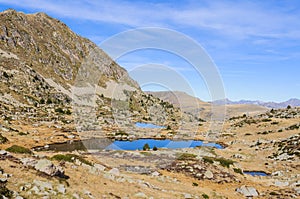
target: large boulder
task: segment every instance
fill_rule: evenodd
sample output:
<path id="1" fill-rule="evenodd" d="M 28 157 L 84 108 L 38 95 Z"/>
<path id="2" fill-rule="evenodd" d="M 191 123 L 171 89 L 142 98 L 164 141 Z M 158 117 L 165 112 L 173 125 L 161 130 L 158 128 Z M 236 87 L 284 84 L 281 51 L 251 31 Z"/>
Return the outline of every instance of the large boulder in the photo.
<path id="1" fill-rule="evenodd" d="M 42 160 L 37 160 L 39 161 L 35 164 L 34 168 L 39 171 L 44 173 L 50 176 L 63 176 L 64 174 L 64 170 L 60 167 L 56 166 L 50 161 L 46 159 L 40 159 Z"/>
<path id="2" fill-rule="evenodd" d="M 237 192 L 240 193 L 246 197 L 254 197 L 259 195 L 258 191 L 253 187 L 249 187 L 244 185 L 242 186 L 241 187 L 236 189 Z"/>

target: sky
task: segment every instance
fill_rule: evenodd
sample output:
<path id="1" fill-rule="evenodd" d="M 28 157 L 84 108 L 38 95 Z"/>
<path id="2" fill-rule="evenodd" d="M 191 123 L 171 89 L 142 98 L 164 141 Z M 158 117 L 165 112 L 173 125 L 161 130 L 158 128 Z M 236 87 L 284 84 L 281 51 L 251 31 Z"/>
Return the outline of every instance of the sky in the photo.
<path id="1" fill-rule="evenodd" d="M 175 1 L 167 0 L 163 1 L 155 0 L 146 1 L 138 0 L 112 0 L 108 1 L 78 0 L 0 0 L 0 11 L 10 8 L 27 13 L 45 12 L 52 17 L 57 18 L 65 23 L 75 32 L 80 35 L 88 38 L 98 45 L 119 33 L 133 29 L 146 27 L 165 28 L 176 31 L 187 36 L 199 44 L 213 61 L 218 70 L 223 82 L 226 97 L 232 100 L 246 99 L 251 100 L 274 101 L 278 102 L 287 100 L 291 98 L 300 98 L 300 12 L 300 1 L 296 0 L 254 0 L 250 1 L 244 0 L 189 0 Z M 195 71 L 195 67 L 181 57 L 166 51 L 151 49 L 145 49 L 131 52 L 121 57 L 116 60 L 120 65 L 128 70 L 130 75 L 136 73 L 137 68 L 146 65 L 162 65 L 180 75 L 185 83 L 192 88 L 188 93 L 196 96 L 205 101 L 210 101 L 212 95 L 205 77 Z M 145 90 L 156 90 L 171 89 L 166 85 L 160 85 L 154 83 L 140 85 Z"/>

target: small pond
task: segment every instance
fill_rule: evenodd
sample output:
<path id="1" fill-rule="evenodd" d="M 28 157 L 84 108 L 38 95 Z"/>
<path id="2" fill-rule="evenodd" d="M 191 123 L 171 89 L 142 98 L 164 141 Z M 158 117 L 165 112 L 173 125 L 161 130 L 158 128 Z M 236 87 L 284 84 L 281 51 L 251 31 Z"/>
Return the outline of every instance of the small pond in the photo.
<path id="1" fill-rule="evenodd" d="M 35 150 L 43 150 L 62 151 L 87 150 L 142 150 L 145 144 L 148 144 L 151 149 L 154 147 L 159 148 L 175 149 L 184 148 L 193 148 L 199 146 L 213 147 L 214 148 L 221 149 L 225 148 L 221 145 L 216 143 L 203 143 L 203 141 L 193 140 L 179 140 L 175 141 L 166 139 L 167 140 L 145 139 L 141 139 L 130 141 L 114 141 L 107 139 L 88 139 L 90 140 L 77 141 L 61 143 L 51 144 L 44 147 L 35 148 Z"/>
<path id="2" fill-rule="evenodd" d="M 182 148 L 193 148 L 199 146 L 203 146 L 212 147 L 220 149 L 221 149 L 225 148 L 221 145 L 216 143 L 203 143 L 203 141 L 189 140 L 181 140 L 175 141 L 167 139 L 166 140 L 146 139 L 137 139 L 139 140 L 127 141 L 115 141 L 105 149 L 112 150 L 142 150 L 144 145 L 148 144 L 151 149 L 154 147 L 161 148 L 175 149 Z"/>
<path id="3" fill-rule="evenodd" d="M 268 174 L 262 171 L 244 171 L 243 173 L 247 175 L 258 176 L 268 176 Z"/>
<path id="4" fill-rule="evenodd" d="M 162 129 L 167 127 L 163 126 L 159 126 L 154 124 L 148 123 L 137 122 L 136 124 L 135 122 L 135 126 L 141 128 L 147 128 L 158 129 Z"/>

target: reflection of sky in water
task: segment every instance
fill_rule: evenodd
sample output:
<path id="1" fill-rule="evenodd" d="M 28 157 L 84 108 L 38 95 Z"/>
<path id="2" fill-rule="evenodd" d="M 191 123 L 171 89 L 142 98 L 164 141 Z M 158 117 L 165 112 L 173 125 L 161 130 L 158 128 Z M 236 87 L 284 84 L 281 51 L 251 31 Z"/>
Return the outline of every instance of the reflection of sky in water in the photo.
<path id="1" fill-rule="evenodd" d="M 134 125 L 136 125 L 136 127 L 143 128 L 166 128 L 164 126 L 160 126 L 149 123 L 142 123 L 138 122 Z"/>
<path id="2" fill-rule="evenodd" d="M 244 171 L 246 172 L 242 172 L 245 174 L 255 176 L 266 176 L 268 175 L 264 172 L 250 171 Z"/>
<path id="3" fill-rule="evenodd" d="M 191 140 L 183 141 L 160 140 L 150 139 L 138 139 L 140 140 L 128 141 L 115 141 L 105 149 L 112 150 L 142 150 L 144 145 L 147 144 L 149 145 L 151 149 L 155 146 L 155 147 L 160 148 L 167 148 L 171 149 L 186 148 L 193 148 L 197 146 L 207 146 L 216 148 L 221 149 L 224 147 L 220 145 L 215 143 L 205 143 L 204 145 L 202 141 L 195 141 Z"/>

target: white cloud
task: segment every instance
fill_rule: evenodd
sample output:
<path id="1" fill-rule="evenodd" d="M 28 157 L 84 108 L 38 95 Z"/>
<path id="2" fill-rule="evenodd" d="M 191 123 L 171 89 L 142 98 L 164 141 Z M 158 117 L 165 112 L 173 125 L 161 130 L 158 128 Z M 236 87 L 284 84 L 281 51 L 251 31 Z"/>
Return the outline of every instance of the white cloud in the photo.
<path id="1" fill-rule="evenodd" d="M 66 0 L 64 1 L 55 1 L 45 0 L 41 1 L 35 0 L 25 0 L 21 1 L 15 0 L 2 0 L 2 3 L 23 7 L 35 9 L 40 9 L 46 12 L 53 13 L 60 16 L 111 23 L 121 24 L 133 27 L 150 26 L 175 27 L 179 25 L 189 27 L 210 30 L 229 36 L 243 38 L 254 36 L 277 38 L 285 37 L 300 39 L 300 23 L 298 15 L 286 11 L 290 7 L 282 8 L 277 6 L 267 7 L 272 5 L 258 1 L 257 2 L 237 1 L 232 2 L 230 1 L 192 1 L 180 2 L 178 6 L 165 3 L 133 2 L 127 1 L 87 1 L 89 0 L 75 1 Z"/>

